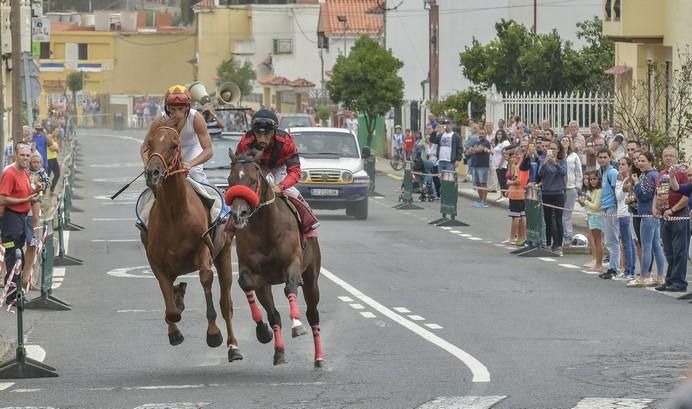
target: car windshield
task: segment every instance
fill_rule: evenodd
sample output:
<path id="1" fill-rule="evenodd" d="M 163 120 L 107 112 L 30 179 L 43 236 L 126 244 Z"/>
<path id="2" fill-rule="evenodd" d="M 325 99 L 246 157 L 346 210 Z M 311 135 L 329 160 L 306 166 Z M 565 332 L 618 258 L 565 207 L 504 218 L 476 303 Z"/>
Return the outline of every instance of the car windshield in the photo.
<path id="1" fill-rule="evenodd" d="M 289 128 L 302 127 L 308 127 L 312 126 L 309 116 L 283 116 L 280 120 L 279 128 L 285 129 Z"/>
<path id="2" fill-rule="evenodd" d="M 359 158 L 357 146 L 354 135 L 350 133 L 342 132 L 316 131 L 308 132 L 294 132 L 292 135 L 297 146 L 301 156 L 326 156 L 354 158 Z"/>
<path id="3" fill-rule="evenodd" d="M 228 154 L 230 147 L 234 152 L 239 142 L 238 138 L 221 137 L 221 138 L 212 138 L 213 157 L 209 161 L 205 163 L 205 168 L 215 168 L 227 166 L 231 163 Z"/>

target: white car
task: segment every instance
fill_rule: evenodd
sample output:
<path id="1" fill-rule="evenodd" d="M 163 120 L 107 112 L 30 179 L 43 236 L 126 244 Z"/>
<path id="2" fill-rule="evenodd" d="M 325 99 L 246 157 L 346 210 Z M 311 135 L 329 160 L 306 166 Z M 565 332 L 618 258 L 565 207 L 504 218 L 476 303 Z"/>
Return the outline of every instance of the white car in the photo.
<path id="1" fill-rule="evenodd" d="M 314 209 L 346 209 L 346 214 L 362 220 L 367 219 L 368 213 L 368 196 L 369 178 L 363 167 L 360 149 L 357 138 L 349 130 L 340 128 L 312 127 L 300 127 L 289 130 L 300 152 L 301 170 L 301 179 L 297 186 L 303 196 Z"/>

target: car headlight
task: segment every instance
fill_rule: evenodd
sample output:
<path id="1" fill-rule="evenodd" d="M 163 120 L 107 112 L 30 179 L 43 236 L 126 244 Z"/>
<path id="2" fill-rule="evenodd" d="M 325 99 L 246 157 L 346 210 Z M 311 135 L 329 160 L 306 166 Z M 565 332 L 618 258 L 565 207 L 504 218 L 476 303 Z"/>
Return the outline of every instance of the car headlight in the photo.
<path id="1" fill-rule="evenodd" d="M 348 171 L 344 171 L 341 176 L 342 180 L 345 182 L 352 182 L 353 180 L 353 175 L 352 173 Z"/>
<path id="2" fill-rule="evenodd" d="M 353 183 L 356 184 L 368 184 L 370 180 L 368 174 L 364 171 L 363 170 L 356 172 L 353 176 Z"/>
<path id="3" fill-rule="evenodd" d="M 301 171 L 300 182 L 306 182 L 308 180 L 309 176 L 307 171 Z"/>

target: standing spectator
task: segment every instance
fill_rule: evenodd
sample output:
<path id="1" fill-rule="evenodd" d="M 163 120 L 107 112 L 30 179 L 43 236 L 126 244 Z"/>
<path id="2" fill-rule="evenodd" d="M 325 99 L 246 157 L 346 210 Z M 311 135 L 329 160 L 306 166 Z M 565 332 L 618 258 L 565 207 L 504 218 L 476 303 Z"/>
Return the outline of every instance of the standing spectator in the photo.
<path id="1" fill-rule="evenodd" d="M 468 128 L 470 133 L 463 147 L 465 151 L 464 156 L 466 160 L 468 169 L 467 174 L 467 178 L 469 175 L 471 180 L 473 183 L 473 176 L 474 160 L 470 150 L 479 139 L 478 134 L 479 136 L 480 129 L 478 125 L 470 121 L 471 122 Z M 475 189 L 475 182 L 474 184 L 474 191 Z"/>
<path id="2" fill-rule="evenodd" d="M 412 133 L 410 129 L 406 129 L 404 139 L 404 148 L 405 156 L 406 160 L 413 160 L 413 156 L 415 148 L 415 138 Z"/>
<path id="3" fill-rule="evenodd" d="M 36 251 L 40 237 L 36 237 L 36 233 L 39 229 L 41 214 L 41 210 L 40 201 L 43 194 L 48 188 L 50 184 L 45 170 L 42 166 L 43 160 L 38 152 L 33 152 L 31 156 L 29 169 L 31 186 L 33 191 L 40 191 L 38 200 L 32 203 L 31 210 L 27 215 L 25 233 L 26 246 L 22 277 L 23 277 L 23 285 L 27 288 L 29 283 L 36 256 Z"/>
<path id="4" fill-rule="evenodd" d="M 674 147 L 670 146 L 663 150 L 663 158 L 664 168 L 659 172 L 656 188 L 657 193 L 654 198 L 653 213 L 655 217 L 663 217 L 663 223 L 661 231 L 664 253 L 668 264 L 664 283 L 655 288 L 659 291 L 668 291 L 679 292 L 686 291 L 687 287 L 686 275 L 687 269 L 687 256 L 690 236 L 689 225 L 688 197 L 672 189 L 674 182 L 676 185 L 688 183 L 687 170 L 680 167 L 674 166 L 678 160 L 678 152 Z M 671 220 L 670 217 L 681 218 Z"/>
<path id="5" fill-rule="evenodd" d="M 203 106 L 202 113 L 204 119 L 206 123 L 209 136 L 213 139 L 220 138 L 222 134 L 223 130 L 225 126 L 224 122 L 220 119 L 210 103 L 208 103 Z"/>
<path id="6" fill-rule="evenodd" d="M 529 174 L 528 169 L 520 169 L 523 162 L 523 155 L 520 149 L 510 151 L 510 163 L 508 167 L 507 177 L 509 205 L 509 215 L 512 219 L 511 224 L 509 240 L 503 243 L 512 243 L 519 246 L 524 246 L 526 239 L 525 197 L 525 192 L 528 181 Z"/>
<path id="7" fill-rule="evenodd" d="M 346 128 L 353 134 L 357 137 L 358 137 L 358 133 L 359 125 L 358 120 L 355 114 L 356 113 L 350 112 L 346 120 Z"/>
<path id="8" fill-rule="evenodd" d="M 610 142 L 606 141 L 607 146 L 608 146 L 612 153 L 612 155 L 617 162 L 626 155 L 624 137 L 622 134 L 617 134 L 611 138 Z"/>
<path id="9" fill-rule="evenodd" d="M 586 144 L 586 148 L 584 152 L 586 156 L 586 169 L 590 170 L 597 168 L 597 162 L 596 157 L 597 153 L 601 146 L 606 146 L 605 141 L 601 136 L 600 129 L 597 123 L 592 123 L 590 127 L 591 134 L 585 140 Z"/>
<path id="10" fill-rule="evenodd" d="M 573 149 L 580 157 L 583 168 L 586 164 L 586 141 L 583 135 L 579 134 L 579 126 L 577 121 L 573 120 L 569 122 L 567 131 L 572 141 Z"/>
<path id="11" fill-rule="evenodd" d="M 606 142 L 606 146 L 610 146 L 611 139 L 615 136 L 613 132 L 610 128 L 610 124 L 608 120 L 609 119 L 604 118 L 601 122 L 601 135 L 604 139 Z"/>
<path id="12" fill-rule="evenodd" d="M 507 195 L 506 191 L 508 187 L 507 182 L 507 176 L 508 162 L 506 156 L 505 149 L 511 145 L 505 130 L 498 130 L 493 139 L 492 147 L 492 167 L 495 171 L 500 191 L 499 197 L 497 201 L 503 200 Z"/>
<path id="13" fill-rule="evenodd" d="M 628 287 L 653 287 L 664 283 L 664 269 L 665 257 L 661 246 L 660 233 L 660 224 L 659 219 L 652 217 L 653 201 L 656 194 L 656 181 L 659 173 L 653 167 L 654 157 L 652 152 L 641 152 L 638 158 L 638 164 L 641 172 L 641 176 L 632 175 L 637 203 L 637 212 L 640 216 L 641 224 L 640 239 L 642 250 L 642 258 L 640 264 L 640 277 L 632 282 L 628 283 Z M 659 280 L 650 276 L 650 268 L 652 260 L 652 255 L 655 260 Z"/>
<path id="14" fill-rule="evenodd" d="M 573 211 L 575 207 L 578 195 L 578 191 L 582 184 L 583 176 L 581 162 L 578 154 L 573 151 L 571 141 L 569 136 L 563 136 L 560 140 L 560 144 L 566 156 L 566 167 L 565 206 L 565 210 L 563 214 L 564 238 L 566 242 L 570 243 L 574 234 L 574 230 L 572 221 Z"/>
<path id="15" fill-rule="evenodd" d="M 624 270 L 620 278 L 624 279 L 628 281 L 634 279 L 635 269 L 635 251 L 631 229 L 631 215 L 629 212 L 629 207 L 626 201 L 627 194 L 624 189 L 625 183 L 629 180 L 632 164 L 632 160 L 628 157 L 623 157 L 618 162 L 618 175 L 615 189 L 617 204 L 617 211 L 620 241 L 622 247 L 624 259 Z"/>
<path id="16" fill-rule="evenodd" d="M 5 261 L 7 274 L 4 281 L 7 287 L 7 281 L 16 261 L 16 250 L 22 252 L 26 239 L 25 227 L 27 214 L 31 209 L 31 205 L 38 199 L 38 193 L 32 190 L 28 172 L 31 155 L 31 147 L 25 144 L 17 144 L 15 151 L 15 163 L 5 169 L 0 180 L 0 206 L 5 206 L 0 222 L 0 227 L 2 242 L 7 251 L 5 255 Z M 16 291 L 6 298 L 6 304 L 11 304 L 16 296 Z M 17 289 L 21 285 L 20 274 L 13 278 Z"/>
<path id="17" fill-rule="evenodd" d="M 617 275 L 620 267 L 619 251 L 620 247 L 618 236 L 619 227 L 617 217 L 617 200 L 615 194 L 615 188 L 617 181 L 618 171 L 612 167 L 610 151 L 605 147 L 600 147 L 597 153 L 597 160 L 602 178 L 601 210 L 604 212 L 603 223 L 603 231 L 606 245 L 609 255 L 609 266 L 606 272 L 599 275 L 600 278 L 611 279 Z"/>
<path id="18" fill-rule="evenodd" d="M 444 133 L 439 137 L 437 153 L 436 157 L 438 158 L 438 167 L 440 171 L 456 171 L 457 162 L 461 160 L 463 151 L 460 135 L 453 131 L 451 122 L 448 120 L 444 120 L 443 123 L 445 127 Z"/>
<path id="19" fill-rule="evenodd" d="M 47 150 L 48 142 L 45 134 L 44 129 L 41 125 L 36 125 L 34 134 L 32 138 L 33 150 L 36 150 L 42 156 L 43 162 L 43 167 L 48 169 Z"/>
<path id="20" fill-rule="evenodd" d="M 593 268 L 597 271 L 602 270 L 603 250 L 602 236 L 603 224 L 603 218 L 601 214 L 601 203 L 602 183 L 601 178 L 596 170 L 588 171 L 584 174 L 584 186 L 578 198 L 578 202 L 587 209 L 587 222 L 590 233 L 590 243 L 593 259 L 592 263 L 585 265 L 585 267 Z"/>
<path id="21" fill-rule="evenodd" d="M 394 129 L 394 133 L 392 138 L 393 142 L 394 153 L 394 157 L 400 160 L 404 160 L 404 136 L 402 131 L 402 127 L 400 125 L 396 125 Z"/>
<path id="22" fill-rule="evenodd" d="M 488 181 L 488 177 L 490 165 L 490 157 L 491 145 L 486 136 L 485 128 L 479 130 L 478 140 L 472 146 L 469 151 L 472 156 L 473 168 L 472 178 L 474 186 L 476 187 L 479 200 L 474 203 L 474 207 L 481 208 L 487 208 Z"/>
<path id="23" fill-rule="evenodd" d="M 539 168 L 538 173 L 542 182 L 542 196 L 545 226 L 546 232 L 546 245 L 551 248 L 555 256 L 561 257 L 563 255 L 562 248 L 562 244 L 564 235 L 562 218 L 565 201 L 565 177 L 567 173 L 566 164 L 563 151 L 559 147 L 556 142 L 551 142 L 546 150 L 544 158 Z"/>
<path id="24" fill-rule="evenodd" d="M 53 132 L 48 138 L 48 149 L 47 147 L 48 165 L 47 171 L 49 177 L 52 177 L 52 181 L 50 187 L 50 192 L 53 193 L 60 177 L 60 168 L 58 160 L 59 152 L 58 136 L 60 133 L 59 129 L 56 128 Z"/>

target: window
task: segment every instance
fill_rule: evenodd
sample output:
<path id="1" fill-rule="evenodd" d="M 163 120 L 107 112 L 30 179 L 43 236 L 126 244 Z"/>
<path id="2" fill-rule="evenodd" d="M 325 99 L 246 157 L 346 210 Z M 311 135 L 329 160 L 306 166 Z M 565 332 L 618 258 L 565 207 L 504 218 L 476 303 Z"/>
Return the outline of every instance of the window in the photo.
<path id="1" fill-rule="evenodd" d="M 88 60 L 88 44 L 83 43 L 79 43 L 78 46 L 78 59 L 81 60 Z"/>
<path id="2" fill-rule="evenodd" d="M 292 54 L 292 39 L 273 39 L 273 54 Z"/>
<path id="3" fill-rule="evenodd" d="M 47 59 L 51 58 L 50 53 L 50 42 L 41 42 L 40 45 L 40 51 L 39 58 L 42 59 Z"/>
<path id="4" fill-rule="evenodd" d="M 620 21 L 621 13 L 621 0 L 614 0 L 614 5 L 613 9 L 614 13 L 614 20 L 616 21 Z"/>
<path id="5" fill-rule="evenodd" d="M 606 0 L 605 5 L 605 21 L 609 21 L 611 20 L 612 10 L 612 0 Z"/>

